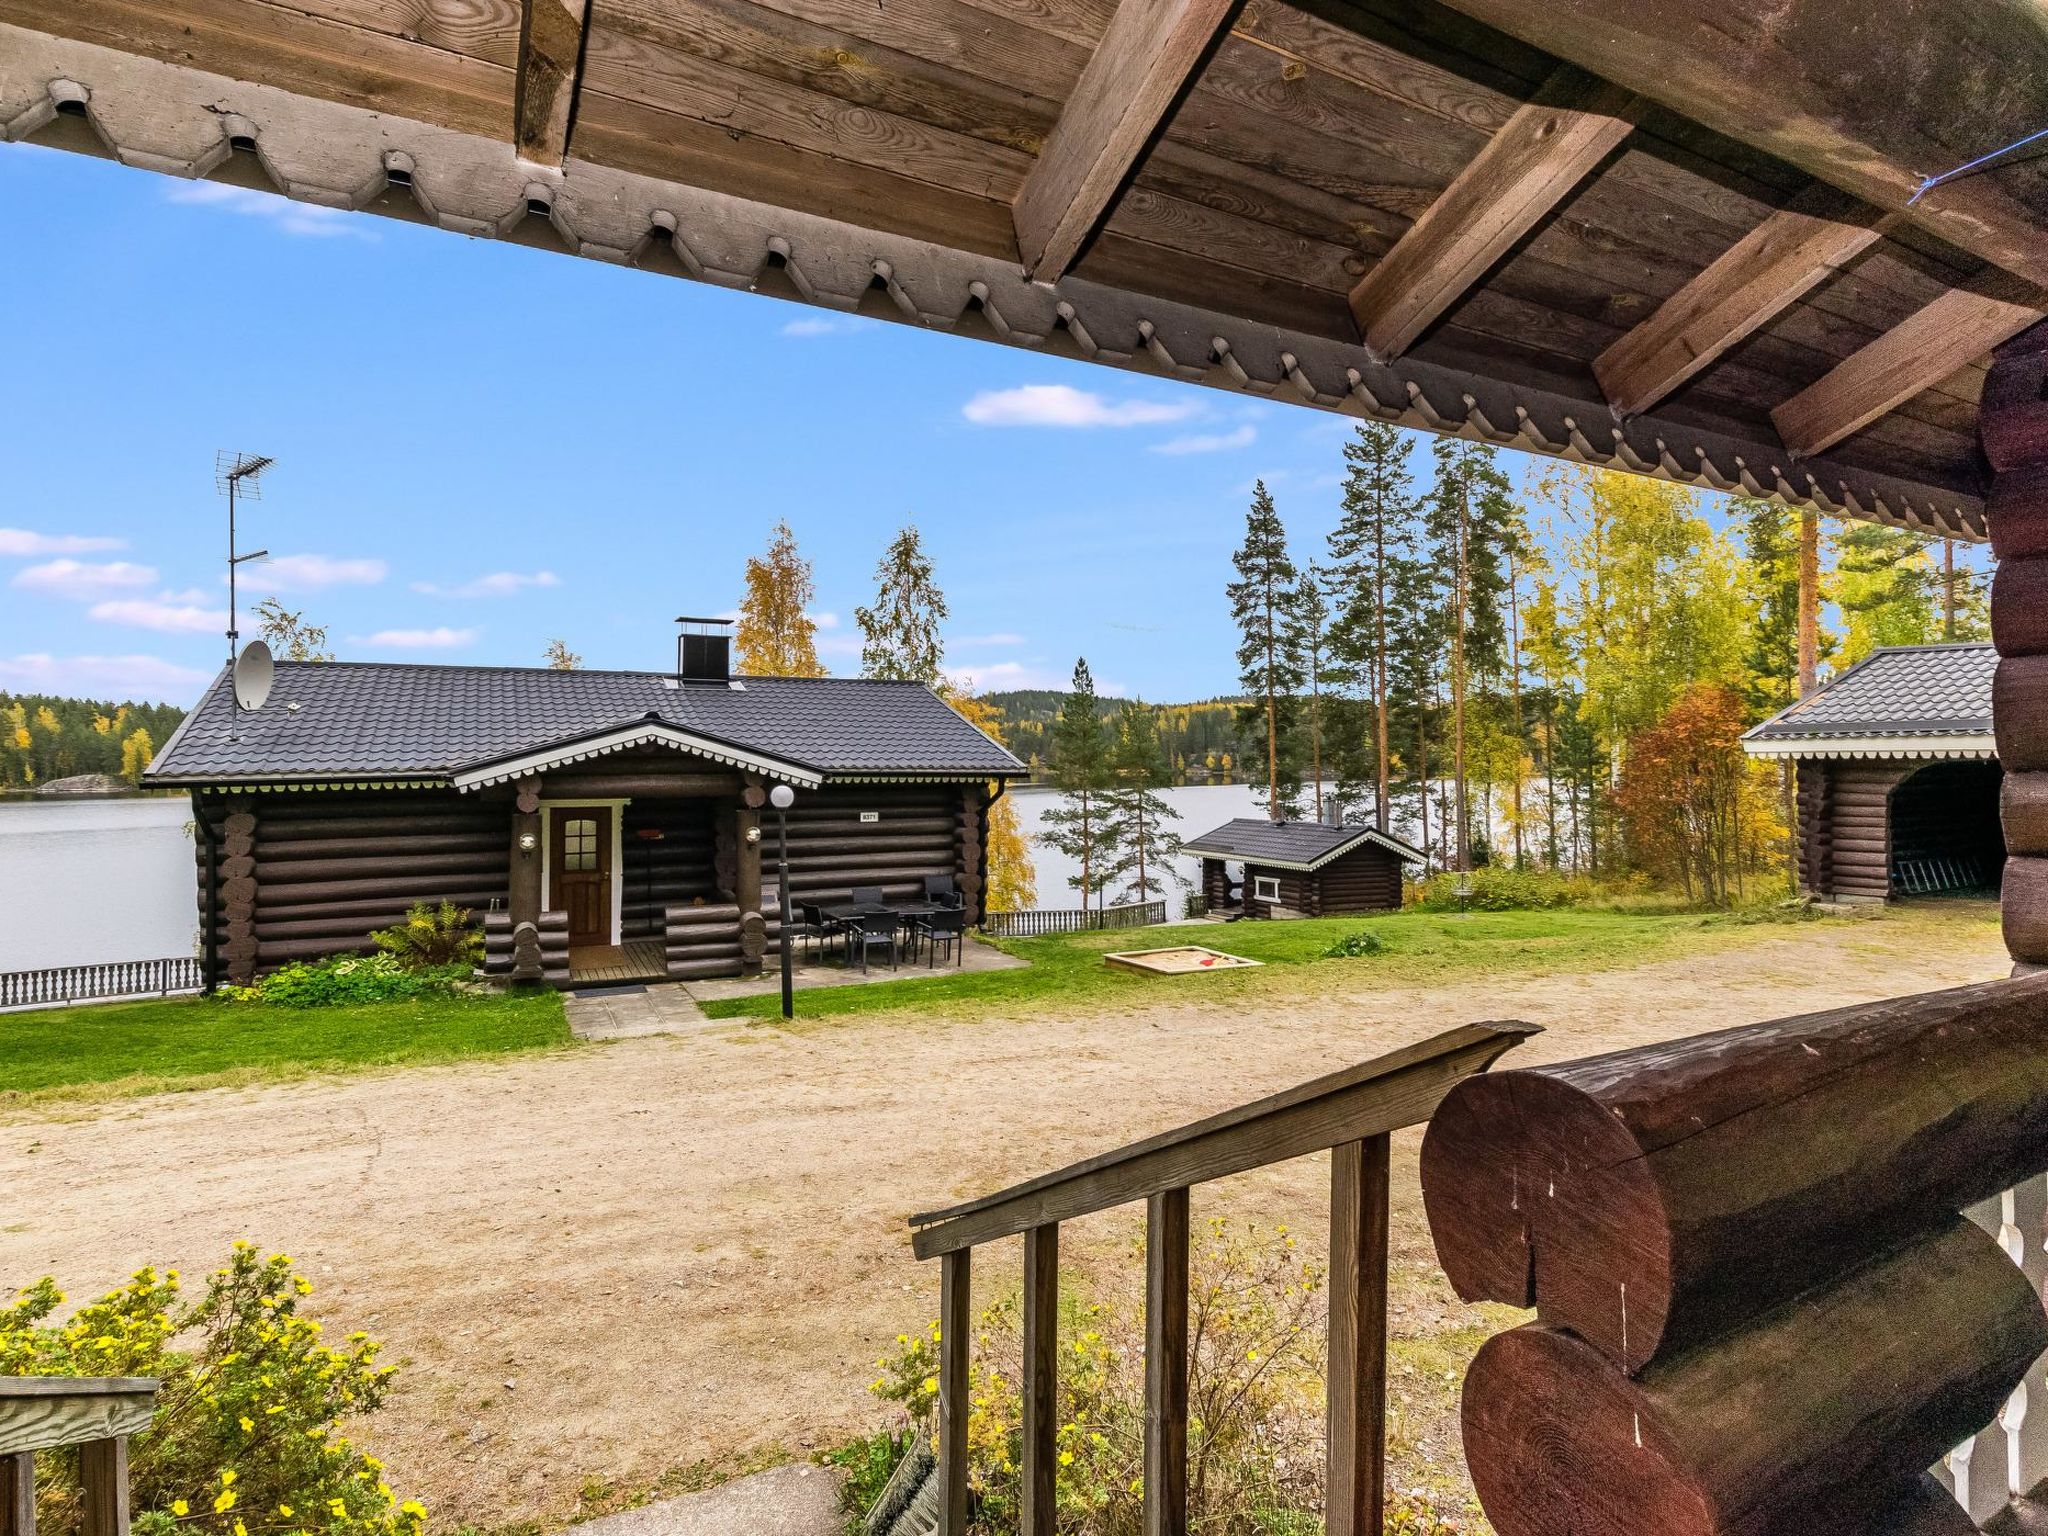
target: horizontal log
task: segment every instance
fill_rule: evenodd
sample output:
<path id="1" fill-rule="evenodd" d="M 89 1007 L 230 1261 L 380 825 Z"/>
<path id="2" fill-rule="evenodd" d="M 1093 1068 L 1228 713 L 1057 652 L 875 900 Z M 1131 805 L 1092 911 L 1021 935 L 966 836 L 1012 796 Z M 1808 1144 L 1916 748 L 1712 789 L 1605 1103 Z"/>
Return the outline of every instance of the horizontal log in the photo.
<path id="1" fill-rule="evenodd" d="M 258 878 L 266 885 L 283 885 L 311 880 L 380 877 L 399 885 L 419 874 L 505 875 L 510 863 L 507 849 L 488 852 L 393 851 L 373 856 L 263 862 L 257 870 Z"/>
<path id="2" fill-rule="evenodd" d="M 2029 557 L 2048 553 L 2048 461 L 1995 475 L 1986 496 L 1986 513 L 1994 554 L 1998 560 Z"/>
<path id="3" fill-rule="evenodd" d="M 420 812 L 409 815 L 365 815 L 308 820 L 274 817 L 265 819 L 257 832 L 258 845 L 310 843 L 319 844 L 357 840 L 381 841 L 397 838 L 494 838 L 501 843 L 510 843 L 511 817 L 503 811 L 494 809 L 485 814 Z"/>
<path id="4" fill-rule="evenodd" d="M 1852 1271 L 1825 1289 L 1755 1318 L 1737 1331 L 1629 1378 L 1592 1346 L 1565 1332 L 1534 1325 L 1498 1335 L 1481 1350 L 1467 1375 L 1463 1405 L 1464 1444 L 1475 1487 L 1499 1536 L 1560 1536 L 1567 1532 L 1641 1533 L 1645 1536 L 1762 1536 L 1802 1509 L 1821 1518 L 1799 1530 L 1824 1532 L 1864 1529 L 1913 1469 L 1927 1466 L 1991 1419 L 2048 1343 L 2048 1320 L 2024 1276 L 1982 1229 L 1953 1216 L 1933 1234 Z"/>
<path id="5" fill-rule="evenodd" d="M 721 942 L 683 945 L 673 944 L 665 946 L 664 953 L 666 960 L 673 962 L 690 962 L 741 957 L 745 949 L 738 939 Z"/>
<path id="6" fill-rule="evenodd" d="M 736 904 L 699 905 L 680 905 L 669 907 L 665 920 L 669 926 L 690 926 L 725 923 L 737 924 L 743 912 Z"/>
<path id="7" fill-rule="evenodd" d="M 942 836 L 952 836 L 956 822 L 949 816 L 893 815 L 884 810 L 877 822 L 862 822 L 856 814 L 835 814 L 804 818 L 791 814 L 792 846 L 796 846 L 811 834 L 857 833 L 885 828 L 897 833 Z"/>
<path id="8" fill-rule="evenodd" d="M 741 961 L 736 951 L 732 959 L 698 960 L 683 962 L 671 961 L 666 966 L 666 974 L 673 980 L 688 980 L 733 977 L 741 974 Z"/>
<path id="9" fill-rule="evenodd" d="M 2048 383 L 2048 355 L 2032 349 L 2008 350 L 1997 356 L 1987 373 L 1980 397 L 1978 424 L 1980 439 L 1986 458 L 2001 475 L 2017 468 L 2048 462 L 2048 395 L 2044 395 L 2044 383 Z"/>
<path id="10" fill-rule="evenodd" d="M 1765 1023 L 1580 1061 L 1469 1079 L 1452 1092 L 1430 1125 L 1422 1151 L 1422 1184 L 1440 1263 L 1461 1298 L 1536 1307 L 1544 1324 L 1569 1329 L 1633 1372 L 1661 1354 L 1713 1337 L 1755 1310 L 1796 1294 L 1849 1261 L 2012 1186 L 2039 1170 L 2048 1135 L 2048 978 L 1990 983 Z"/>
<path id="11" fill-rule="evenodd" d="M 2048 855 L 2048 774 L 2007 773 L 2001 787 L 2001 810 L 2006 843 L 2010 853 L 2026 855 Z"/>
<path id="12" fill-rule="evenodd" d="M 551 774 L 544 779 L 542 804 L 575 797 L 720 798 L 738 796 L 740 779 L 734 774 L 679 772 L 670 774 L 642 770 L 606 774 L 597 770 L 584 770 L 571 774 Z"/>
<path id="13" fill-rule="evenodd" d="M 2001 906 L 2004 938 L 2009 953 L 2017 960 L 2031 964 L 2048 964 L 2048 857 L 2017 856 L 2008 858 L 2004 869 Z"/>
<path id="14" fill-rule="evenodd" d="M 257 953 L 260 962 L 266 966 L 297 960 L 320 958 L 368 951 L 371 947 L 365 939 L 356 940 L 311 938 L 263 941 L 258 944 Z"/>
<path id="15" fill-rule="evenodd" d="M 2048 771 L 2048 656 L 2002 658 L 1996 669 L 1993 690 L 1993 717 L 1998 757 L 2007 772 Z"/>
<path id="16" fill-rule="evenodd" d="M 267 906 L 316 903 L 359 897 L 372 897 L 393 900 L 438 902 L 445 893 L 473 890 L 481 884 L 478 871 L 456 871 L 415 874 L 404 877 L 354 877 L 342 879 L 262 881 L 258 900 Z"/>
<path id="17" fill-rule="evenodd" d="M 431 905 L 445 900 L 460 908 L 469 910 L 480 923 L 488 913 L 491 900 L 505 902 L 508 893 L 501 881 L 495 888 L 481 886 L 465 891 L 442 892 L 427 898 L 418 898 L 405 891 L 390 891 L 338 901 L 287 902 L 275 900 L 273 894 L 259 889 L 255 910 L 259 918 L 281 920 L 329 915 L 340 917 L 389 911 L 396 905 L 402 912 L 423 900 Z"/>
<path id="18" fill-rule="evenodd" d="M 1995 573 L 1990 606 L 1993 638 L 2002 657 L 2048 655 L 2048 555 L 2007 559 L 1999 564 Z"/>

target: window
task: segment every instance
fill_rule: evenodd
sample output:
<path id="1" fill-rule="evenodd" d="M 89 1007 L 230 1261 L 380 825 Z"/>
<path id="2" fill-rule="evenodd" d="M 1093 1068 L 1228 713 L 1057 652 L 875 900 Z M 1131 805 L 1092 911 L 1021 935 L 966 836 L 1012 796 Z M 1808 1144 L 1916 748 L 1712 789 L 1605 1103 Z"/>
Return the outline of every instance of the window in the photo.
<path id="1" fill-rule="evenodd" d="M 1277 903 L 1281 900 L 1280 879 L 1275 876 L 1260 875 L 1253 878 L 1253 899 L 1262 902 Z"/>
<path id="2" fill-rule="evenodd" d="M 564 822 L 562 840 L 564 872 L 592 872 L 598 868 L 598 821 L 593 818 L 571 818 Z"/>

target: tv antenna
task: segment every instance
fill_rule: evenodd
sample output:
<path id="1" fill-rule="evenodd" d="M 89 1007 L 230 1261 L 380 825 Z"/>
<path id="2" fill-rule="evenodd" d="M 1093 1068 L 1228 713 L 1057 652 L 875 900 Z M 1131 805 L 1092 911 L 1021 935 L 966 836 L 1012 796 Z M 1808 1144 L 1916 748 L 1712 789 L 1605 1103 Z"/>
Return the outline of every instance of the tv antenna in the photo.
<path id="1" fill-rule="evenodd" d="M 226 632 L 231 663 L 235 658 L 239 636 L 236 607 L 236 576 L 240 564 L 268 557 L 267 549 L 241 554 L 236 550 L 236 511 L 238 499 L 260 500 L 260 476 L 275 463 L 273 457 L 219 450 L 216 455 L 216 488 L 228 499 L 228 572 L 230 592 L 229 624 Z"/>

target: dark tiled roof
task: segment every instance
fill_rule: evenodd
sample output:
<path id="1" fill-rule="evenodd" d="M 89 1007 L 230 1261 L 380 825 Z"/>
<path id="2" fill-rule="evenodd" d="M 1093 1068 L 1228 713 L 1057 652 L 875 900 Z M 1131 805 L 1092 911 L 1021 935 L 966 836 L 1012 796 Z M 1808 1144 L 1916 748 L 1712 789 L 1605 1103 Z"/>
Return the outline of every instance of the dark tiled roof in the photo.
<path id="1" fill-rule="evenodd" d="M 1420 862 L 1423 854 L 1401 841 L 1371 828 L 1296 821 L 1282 822 L 1242 817 L 1183 844 L 1183 852 L 1257 864 L 1308 869 L 1325 863 L 1356 846 L 1373 842 L 1410 861 Z"/>
<path id="2" fill-rule="evenodd" d="M 1807 698 L 1748 732 L 1749 739 L 1761 741 L 1816 740 L 1881 736 L 1990 735 L 1992 731 L 1992 683 L 1998 657 L 1990 644 L 1965 643 L 1879 649 Z"/>
<path id="3" fill-rule="evenodd" d="M 675 681 L 660 673 L 340 662 L 315 664 L 279 662 L 269 703 L 255 714 L 237 714 L 225 669 L 155 761 L 148 777 L 157 782 L 312 777 L 438 777 L 649 719 L 824 774 L 951 773 L 1015 775 L 1023 765 L 920 684 L 859 679 L 745 678 L 741 687 Z"/>

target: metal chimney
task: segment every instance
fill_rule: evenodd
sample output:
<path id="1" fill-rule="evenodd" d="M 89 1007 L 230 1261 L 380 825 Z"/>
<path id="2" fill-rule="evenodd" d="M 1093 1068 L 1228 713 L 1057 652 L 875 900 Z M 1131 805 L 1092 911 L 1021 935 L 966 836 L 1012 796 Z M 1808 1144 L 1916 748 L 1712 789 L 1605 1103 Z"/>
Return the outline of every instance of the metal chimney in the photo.
<path id="1" fill-rule="evenodd" d="M 677 643 L 677 677 L 681 683 L 730 684 L 731 620 L 680 616 L 674 621 L 680 626 Z"/>

